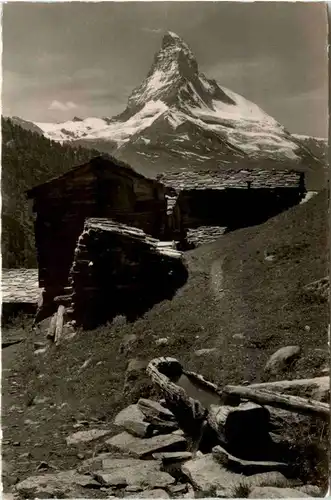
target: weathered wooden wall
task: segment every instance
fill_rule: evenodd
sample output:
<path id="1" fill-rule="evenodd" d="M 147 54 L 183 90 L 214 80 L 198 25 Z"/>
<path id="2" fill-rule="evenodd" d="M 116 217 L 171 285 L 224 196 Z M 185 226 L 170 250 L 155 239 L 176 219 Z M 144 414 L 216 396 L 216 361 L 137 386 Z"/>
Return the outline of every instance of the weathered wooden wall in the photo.
<path id="1" fill-rule="evenodd" d="M 72 171 L 68 174 L 43 185 L 38 190 L 34 195 L 34 210 L 37 215 L 35 223 L 35 229 L 39 271 L 39 285 L 46 288 L 55 295 L 60 294 L 63 287 L 66 286 L 77 240 L 83 229 L 86 218 L 91 217 L 108 217 L 126 224 L 143 229 L 147 233 L 162 239 L 165 235 L 167 223 L 165 189 L 161 184 L 135 173 L 132 169 L 119 166 L 101 158 L 93 160 L 89 163 Z"/>
<path id="2" fill-rule="evenodd" d="M 218 189 L 211 189 L 183 190 L 179 195 L 175 208 L 175 212 L 180 214 L 176 220 L 183 230 L 190 228 L 196 228 L 200 226 L 217 226 L 226 227 L 230 230 L 262 223 L 268 219 L 289 208 L 299 203 L 304 194 L 296 187 L 281 187 L 279 188 L 239 189 L 231 188 L 216 190 Z"/>

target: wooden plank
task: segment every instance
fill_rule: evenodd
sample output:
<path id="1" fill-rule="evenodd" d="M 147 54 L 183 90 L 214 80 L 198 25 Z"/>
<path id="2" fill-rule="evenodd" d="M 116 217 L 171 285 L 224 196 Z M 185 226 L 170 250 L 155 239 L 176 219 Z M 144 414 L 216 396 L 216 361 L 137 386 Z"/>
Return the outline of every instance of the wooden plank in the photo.
<path id="1" fill-rule="evenodd" d="M 330 417 L 330 404 L 322 403 L 318 401 L 310 400 L 296 396 L 281 394 L 276 394 L 265 389 L 253 389 L 249 387 L 228 385 L 223 390 L 223 394 L 227 396 L 235 396 L 253 401 L 260 404 L 278 407 L 290 411 L 295 411 L 301 413 L 307 414 L 329 419 Z"/>
<path id="2" fill-rule="evenodd" d="M 65 308 L 63 305 L 59 305 L 56 316 L 56 320 L 55 335 L 54 340 L 55 344 L 59 344 L 62 335 L 63 327 L 63 317 Z"/>
<path id="3" fill-rule="evenodd" d="M 55 336 L 56 324 L 57 317 L 57 313 L 56 313 L 51 317 L 50 324 L 46 337 L 49 339 L 54 341 Z"/>

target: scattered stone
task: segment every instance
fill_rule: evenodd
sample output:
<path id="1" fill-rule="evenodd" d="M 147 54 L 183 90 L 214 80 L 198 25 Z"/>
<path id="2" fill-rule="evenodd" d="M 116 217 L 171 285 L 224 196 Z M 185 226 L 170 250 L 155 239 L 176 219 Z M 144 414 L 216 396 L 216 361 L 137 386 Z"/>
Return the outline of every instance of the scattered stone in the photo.
<path id="1" fill-rule="evenodd" d="M 14 446 L 19 446 L 22 444 L 18 441 L 16 441 L 11 444 Z"/>
<path id="2" fill-rule="evenodd" d="M 161 435 L 143 439 L 135 437 L 126 432 L 117 435 L 105 442 L 107 446 L 130 453 L 135 456 L 140 458 L 145 457 L 154 453 L 164 451 L 178 451 L 186 448 L 187 443 L 184 437 L 172 434 Z"/>
<path id="3" fill-rule="evenodd" d="M 33 400 L 33 404 L 35 405 L 40 404 L 42 404 L 49 400 L 49 398 L 45 397 L 40 397 L 36 396 Z"/>
<path id="4" fill-rule="evenodd" d="M 173 430 L 172 434 L 182 436 L 184 436 L 185 433 L 184 432 L 182 429 L 178 429 L 174 431 Z"/>
<path id="5" fill-rule="evenodd" d="M 153 458 L 157 460 L 160 460 L 165 464 L 176 462 L 184 461 L 192 458 L 192 453 L 187 451 L 181 451 L 179 452 L 171 452 L 155 453 L 153 454 Z"/>
<path id="6" fill-rule="evenodd" d="M 138 406 L 141 411 L 145 416 L 148 421 L 155 418 L 162 420 L 171 421 L 176 420 L 172 412 L 163 406 L 159 403 L 153 400 L 140 398 L 138 402 Z"/>
<path id="7" fill-rule="evenodd" d="M 34 348 L 37 349 L 44 348 L 46 346 L 44 342 L 34 342 Z"/>
<path id="8" fill-rule="evenodd" d="M 239 334 L 234 334 L 232 338 L 236 340 L 245 340 L 245 335 L 243 334 L 237 333 Z"/>
<path id="9" fill-rule="evenodd" d="M 71 435 L 66 438 L 67 445 L 78 445 L 82 443 L 85 443 L 98 439 L 111 433 L 111 431 L 109 430 L 97 429 L 92 429 L 84 431 L 79 431 Z"/>
<path id="10" fill-rule="evenodd" d="M 296 488 L 297 490 L 302 492 L 312 497 L 322 497 L 324 496 L 322 491 L 319 487 L 315 485 L 307 484 L 308 485 L 301 486 Z"/>
<path id="11" fill-rule="evenodd" d="M 245 476 L 228 470 L 223 466 L 215 461 L 212 454 L 207 454 L 202 457 L 196 458 L 188 461 L 183 464 L 181 468 L 183 473 L 190 479 L 190 481 L 196 489 L 206 493 L 206 495 L 212 491 L 217 490 L 217 496 L 221 496 L 225 498 L 233 497 L 235 489 L 243 485 L 248 487 L 259 486 L 263 486 L 275 484 L 286 487 L 291 486 L 291 482 L 284 476 L 280 473 L 275 471 L 271 472 L 258 474 L 250 476 Z"/>
<path id="12" fill-rule="evenodd" d="M 169 338 L 167 337 L 163 337 L 165 338 L 160 338 L 155 340 L 155 344 L 159 346 L 162 345 L 167 345 L 169 342 Z"/>
<path id="13" fill-rule="evenodd" d="M 99 470 L 103 468 L 103 460 L 109 458 L 113 458 L 113 454 L 111 453 L 102 453 L 96 456 L 85 460 L 80 464 L 78 468 L 78 472 L 83 474 L 86 473 L 90 472 L 94 470 Z"/>
<path id="14" fill-rule="evenodd" d="M 56 473 L 57 474 L 48 474 L 33 476 L 31 476 L 17 484 L 15 488 L 19 494 L 26 498 L 72 498 L 82 497 L 81 488 L 93 488 L 100 487 L 100 484 L 95 480 L 89 476 L 82 475 L 73 470 L 69 470 Z"/>
<path id="15" fill-rule="evenodd" d="M 309 495 L 299 490 L 288 488 L 283 488 L 277 487 L 268 486 L 264 487 L 257 487 L 252 489 L 247 498 L 256 499 L 260 499 L 265 498 L 269 499 L 278 498 L 300 498 L 309 497 Z"/>
<path id="16" fill-rule="evenodd" d="M 205 348 L 197 350 L 193 353 L 197 356 L 200 357 L 208 355 L 215 355 L 218 351 L 218 349 L 214 348 Z"/>
<path id="17" fill-rule="evenodd" d="M 178 496 L 183 496 L 181 495 L 187 492 L 187 484 L 184 484 L 180 483 L 175 485 L 170 485 L 168 488 L 168 490 L 171 495 Z"/>
<path id="18" fill-rule="evenodd" d="M 43 348 L 41 348 L 34 351 L 35 356 L 36 355 L 40 355 L 43 354 L 47 351 L 47 347 Z"/>
<path id="19" fill-rule="evenodd" d="M 130 495 L 125 495 L 125 497 L 128 496 L 132 496 L 136 498 L 170 498 L 166 491 L 165 491 L 162 489 L 152 489 L 154 490 L 144 491 L 136 494 Z"/>
<path id="20" fill-rule="evenodd" d="M 286 346 L 277 350 L 269 359 L 265 366 L 265 371 L 273 375 L 275 375 L 281 372 L 289 366 L 293 362 L 298 359 L 301 353 L 301 348 L 298 346 Z"/>
<path id="21" fill-rule="evenodd" d="M 175 479 L 171 475 L 166 472 L 160 471 L 160 463 L 153 460 L 115 459 L 108 459 L 103 461 L 103 469 L 99 471 L 94 472 L 94 475 L 102 485 L 115 487 L 130 486 L 145 488 L 163 488 L 174 483 Z"/>
<path id="22" fill-rule="evenodd" d="M 84 460 L 85 456 L 84 454 L 80 453 L 78 453 L 77 456 L 78 459 L 83 460 Z"/>
<path id="23" fill-rule="evenodd" d="M 242 473 L 246 475 L 250 475 L 255 474 L 262 472 L 275 471 L 283 471 L 288 469 L 289 465 L 285 463 L 276 462 L 270 461 L 253 461 L 245 460 L 235 457 L 218 445 L 212 449 L 213 455 L 218 462 L 227 468 L 235 472 Z"/>
<path id="24" fill-rule="evenodd" d="M 26 452 L 19 455 L 20 460 L 21 459 L 27 459 L 32 457 L 31 453 L 30 452 Z"/>

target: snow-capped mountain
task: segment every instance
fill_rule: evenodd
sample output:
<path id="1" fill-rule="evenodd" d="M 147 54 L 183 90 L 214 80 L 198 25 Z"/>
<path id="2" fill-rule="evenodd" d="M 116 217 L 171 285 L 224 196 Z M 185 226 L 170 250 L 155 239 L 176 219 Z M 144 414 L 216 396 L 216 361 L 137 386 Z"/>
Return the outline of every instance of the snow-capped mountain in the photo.
<path id="1" fill-rule="evenodd" d="M 35 123 L 44 132 L 45 136 L 56 141 L 71 141 L 114 154 L 145 174 L 152 175 L 169 168 L 186 165 L 192 168 L 231 168 L 236 164 L 266 161 L 281 163 L 285 166 L 304 165 L 316 160 L 300 139 L 287 132 L 284 127 L 255 104 L 208 78 L 200 72 L 195 57 L 186 43 L 176 34 L 169 32 L 163 38 L 162 45 L 145 80 L 129 96 L 126 109 L 120 114 L 112 118 L 88 118 L 83 120 L 78 118 L 61 124 L 47 123 Z"/>

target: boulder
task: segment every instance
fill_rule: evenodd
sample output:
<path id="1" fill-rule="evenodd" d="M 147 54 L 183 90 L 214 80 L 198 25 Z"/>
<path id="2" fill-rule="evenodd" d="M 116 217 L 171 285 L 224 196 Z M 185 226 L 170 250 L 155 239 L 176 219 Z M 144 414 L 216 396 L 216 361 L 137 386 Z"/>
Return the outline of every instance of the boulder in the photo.
<path id="1" fill-rule="evenodd" d="M 298 359 L 301 353 L 301 348 L 298 346 L 286 346 L 277 350 L 269 359 L 265 366 L 265 371 L 272 375 L 276 375 L 280 373 L 286 369 L 293 362 Z"/>
<path id="2" fill-rule="evenodd" d="M 221 464 L 227 468 L 235 472 L 241 473 L 245 475 L 251 475 L 265 472 L 274 471 L 285 471 L 289 469 L 289 465 L 285 463 L 270 461 L 258 461 L 244 460 L 240 458 L 233 456 L 220 446 L 218 445 L 212 449 L 212 453 L 215 459 Z"/>
<path id="3" fill-rule="evenodd" d="M 84 431 L 79 431 L 71 435 L 66 438 L 67 445 L 79 445 L 83 443 L 87 443 L 101 438 L 102 437 L 109 435 L 112 431 L 108 429 L 92 429 Z"/>
<path id="4" fill-rule="evenodd" d="M 307 485 L 301 486 L 296 488 L 297 490 L 302 492 L 310 496 L 311 497 L 324 497 L 323 491 L 318 486 L 309 484 L 305 484 Z"/>
<path id="5" fill-rule="evenodd" d="M 123 390 L 130 400 L 136 402 L 141 397 L 149 397 L 155 393 L 155 389 L 151 381 L 146 372 L 147 362 L 146 360 L 134 358 L 129 361 L 126 371 Z"/>
<path id="6" fill-rule="evenodd" d="M 104 461 L 102 469 L 94 472 L 94 476 L 102 485 L 110 487 L 118 487 L 129 486 L 143 489 L 147 488 L 151 489 L 156 488 L 163 488 L 174 483 L 175 479 L 171 475 L 166 472 L 160 471 L 160 462 L 152 460 L 131 460 L 131 464 L 128 459 L 108 459 Z"/>
<path id="7" fill-rule="evenodd" d="M 288 488 L 283 488 L 277 487 L 268 486 L 264 487 L 256 487 L 252 489 L 247 498 L 256 499 L 260 499 L 265 498 L 269 499 L 278 498 L 300 498 L 309 497 L 309 495 L 300 490 Z"/>
<path id="8" fill-rule="evenodd" d="M 102 453 L 96 456 L 85 460 L 78 466 L 77 471 L 80 473 L 85 474 L 83 473 L 88 473 L 94 470 L 100 470 L 102 467 L 102 461 L 106 458 L 113 458 L 113 454 L 111 453 Z"/>
<path id="9" fill-rule="evenodd" d="M 63 471 L 56 474 L 48 474 L 31 476 L 18 483 L 15 488 L 18 493 L 25 498 L 79 498 L 84 498 L 86 495 L 86 490 L 84 494 L 84 488 L 99 488 L 101 484 L 91 477 L 86 475 L 82 475 L 73 470 L 69 470 L 67 471 Z"/>
<path id="10" fill-rule="evenodd" d="M 158 402 L 148 399 L 140 398 L 138 402 L 138 406 L 141 411 L 145 416 L 146 420 L 150 421 L 154 419 L 169 421 L 174 421 L 175 417 L 171 411 L 163 406 Z"/>
<path id="11" fill-rule="evenodd" d="M 230 471 L 220 464 L 216 462 L 211 453 L 207 454 L 202 457 L 197 458 L 187 461 L 182 466 L 182 472 L 188 477 L 195 488 L 203 492 L 207 495 L 216 490 L 217 496 L 221 496 L 225 498 L 229 498 L 233 496 L 236 489 L 243 485 L 247 487 L 273 484 L 289 486 L 290 482 L 281 473 L 277 472 L 262 473 L 251 476 L 246 476 Z"/>
<path id="12" fill-rule="evenodd" d="M 135 436 L 142 437 L 150 437 L 153 432 L 153 428 L 151 424 L 144 421 L 144 415 L 139 408 L 137 404 L 131 405 L 124 409 L 115 417 L 114 424 L 122 427 L 127 431 Z"/>
<path id="13" fill-rule="evenodd" d="M 150 456 L 154 453 L 164 451 L 176 451 L 185 449 L 187 445 L 186 439 L 182 436 L 173 434 L 161 435 L 143 439 L 133 436 L 126 432 L 117 435 L 106 441 L 106 446 L 129 453 L 139 458 Z"/>

